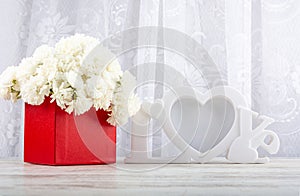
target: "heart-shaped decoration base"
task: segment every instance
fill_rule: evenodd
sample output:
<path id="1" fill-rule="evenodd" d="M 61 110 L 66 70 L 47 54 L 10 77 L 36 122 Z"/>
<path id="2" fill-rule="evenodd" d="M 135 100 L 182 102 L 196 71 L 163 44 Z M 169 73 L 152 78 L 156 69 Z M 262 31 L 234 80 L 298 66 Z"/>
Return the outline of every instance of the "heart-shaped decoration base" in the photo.
<path id="1" fill-rule="evenodd" d="M 174 92 L 167 93 L 162 100 L 158 100 L 154 103 L 144 103 L 140 112 L 133 118 L 133 122 L 131 140 L 131 155 L 125 159 L 126 163 L 201 163 L 207 162 L 227 151 L 227 159 L 233 162 L 240 163 L 260 163 L 267 162 L 268 159 L 258 157 L 257 148 L 260 146 L 271 153 L 277 153 L 279 146 L 279 140 L 276 134 L 272 131 L 264 130 L 273 120 L 264 116 L 258 116 L 258 114 L 248 109 L 245 99 L 239 92 L 232 88 L 226 87 L 216 87 L 204 94 L 199 93 L 195 89 L 187 87 L 176 88 Z M 166 159 L 148 157 L 147 142 L 147 137 L 148 126 L 150 118 L 158 119 L 163 130 L 170 140 L 181 152 L 179 156 Z M 259 118 L 263 121 L 252 131 L 252 117 Z M 272 142 L 266 144 L 264 139 L 269 136 Z"/>

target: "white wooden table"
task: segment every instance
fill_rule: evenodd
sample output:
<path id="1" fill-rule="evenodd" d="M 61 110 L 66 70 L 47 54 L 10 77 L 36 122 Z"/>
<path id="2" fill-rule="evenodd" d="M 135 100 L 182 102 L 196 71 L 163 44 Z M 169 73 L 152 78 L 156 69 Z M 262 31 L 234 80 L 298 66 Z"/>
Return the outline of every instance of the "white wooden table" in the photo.
<path id="1" fill-rule="evenodd" d="M 246 195 L 295 195 L 300 196 L 300 160 L 294 159 L 273 159 L 271 163 L 265 164 L 251 164 L 247 165 L 235 164 L 193 164 L 189 165 L 183 164 L 161 165 L 139 165 L 135 164 L 129 165 L 120 164 L 108 165 L 80 166 L 63 166 L 57 167 L 35 165 L 24 163 L 20 161 L 0 161 L 0 195 L 44 195 L 45 193 L 52 195 L 72 194 L 81 195 L 85 193 L 97 195 L 156 195 L 160 194 L 165 195 Z"/>

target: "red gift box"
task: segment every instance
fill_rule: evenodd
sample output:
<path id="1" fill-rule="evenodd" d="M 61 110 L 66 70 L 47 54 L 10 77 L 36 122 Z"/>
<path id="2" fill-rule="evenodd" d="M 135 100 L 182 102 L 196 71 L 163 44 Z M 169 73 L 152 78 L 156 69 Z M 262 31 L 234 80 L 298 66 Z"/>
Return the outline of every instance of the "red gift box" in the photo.
<path id="1" fill-rule="evenodd" d="M 62 110 L 54 103 L 50 103 L 49 98 L 47 98 L 42 105 L 36 106 L 25 104 L 24 150 L 24 161 L 37 164 L 56 165 L 98 164 L 116 163 L 116 128 L 108 124 L 106 121 L 108 114 L 102 110 L 96 111 L 92 109 L 82 115 L 76 116 L 72 114 L 69 114 Z"/>

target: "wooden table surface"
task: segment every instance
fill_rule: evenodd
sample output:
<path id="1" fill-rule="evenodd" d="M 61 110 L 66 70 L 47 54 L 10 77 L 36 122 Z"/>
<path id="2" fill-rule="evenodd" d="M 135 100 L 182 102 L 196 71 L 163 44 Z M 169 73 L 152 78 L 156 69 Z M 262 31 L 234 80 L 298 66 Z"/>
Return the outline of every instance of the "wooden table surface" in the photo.
<path id="1" fill-rule="evenodd" d="M 21 161 L 8 161 L 4 160 L 0 161 L 0 195 L 82 195 L 88 193 L 88 195 L 186 195 L 285 195 L 300 195 L 300 159 L 272 159 L 270 163 L 266 164 L 226 164 L 217 162 L 213 164 L 171 164 L 167 165 L 139 164 L 124 164 L 81 166 L 44 166 L 28 164 Z"/>

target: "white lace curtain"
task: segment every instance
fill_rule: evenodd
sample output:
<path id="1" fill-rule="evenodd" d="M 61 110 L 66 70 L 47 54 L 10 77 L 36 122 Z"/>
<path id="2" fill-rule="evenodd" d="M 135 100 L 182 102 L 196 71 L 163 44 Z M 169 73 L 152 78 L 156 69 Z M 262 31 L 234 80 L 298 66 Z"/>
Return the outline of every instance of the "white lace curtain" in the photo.
<path id="1" fill-rule="evenodd" d="M 0 8 L 0 72 L 10 65 L 17 65 L 22 58 L 31 54 L 36 47 L 42 44 L 53 44 L 62 37 L 78 32 L 104 39 L 110 35 L 128 28 L 143 26 L 162 26 L 178 30 L 190 36 L 201 44 L 208 52 L 217 66 L 224 82 L 240 90 L 252 105 L 252 109 L 272 117 L 277 121 L 270 127 L 279 134 L 282 144 L 278 156 L 300 156 L 300 118 L 299 113 L 300 93 L 300 54 L 300 35 L 300 1 L 294 0 L 285 1 L 267 0 L 193 0 L 189 1 L 175 0 L 106 0 L 102 1 L 94 0 L 18 0 L 14 1 L 2 0 Z M 13 104 L 0 99 L 0 158 L 22 157 L 22 103 Z M 121 60 L 123 69 L 127 69 L 141 63 L 160 62 L 171 66 L 183 73 L 189 83 L 196 87 L 203 88 L 201 75 L 194 71 L 188 62 L 172 52 L 154 48 L 143 48 L 125 53 Z M 129 150 L 128 134 L 119 130 L 118 137 L 118 144 L 121 156 Z M 159 146 L 161 142 L 161 135 L 157 134 L 151 142 L 153 146 Z M 147 92 L 142 95 L 147 97 L 156 96 L 152 92 Z M 142 70 L 136 70 L 138 78 Z M 137 35 L 136 42 L 140 42 Z M 161 41 L 159 35 L 156 40 Z M 124 44 L 127 40 L 121 40 Z"/>

